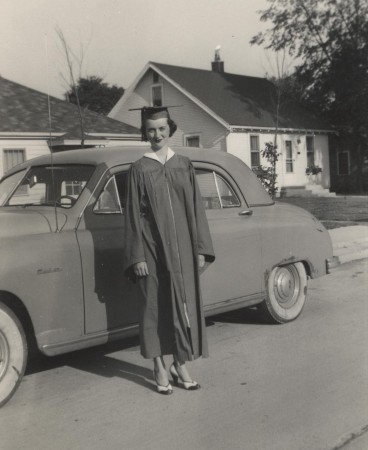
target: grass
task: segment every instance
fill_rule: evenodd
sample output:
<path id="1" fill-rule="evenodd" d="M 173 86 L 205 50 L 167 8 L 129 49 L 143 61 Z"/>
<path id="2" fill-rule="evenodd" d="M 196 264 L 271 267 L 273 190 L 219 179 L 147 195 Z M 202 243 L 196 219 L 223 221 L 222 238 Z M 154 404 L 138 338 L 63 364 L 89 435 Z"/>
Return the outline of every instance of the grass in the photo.
<path id="1" fill-rule="evenodd" d="M 368 196 L 364 196 L 360 197 L 356 196 L 339 196 L 335 197 L 299 197 L 281 198 L 277 200 L 298 206 L 307 210 L 310 212 L 323 223 L 325 227 L 329 229 L 354 225 L 368 225 Z"/>

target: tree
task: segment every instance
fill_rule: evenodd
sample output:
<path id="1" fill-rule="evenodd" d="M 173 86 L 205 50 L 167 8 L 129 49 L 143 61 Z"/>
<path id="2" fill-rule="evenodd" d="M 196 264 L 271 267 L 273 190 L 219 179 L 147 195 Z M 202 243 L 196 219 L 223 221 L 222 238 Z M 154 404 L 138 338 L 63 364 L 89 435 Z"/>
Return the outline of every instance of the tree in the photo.
<path id="1" fill-rule="evenodd" d="M 61 50 L 65 58 L 67 66 L 67 75 L 61 74 L 62 78 L 70 90 L 74 93 L 75 97 L 75 104 L 77 105 L 80 128 L 81 138 L 81 147 L 84 148 L 85 135 L 84 114 L 79 99 L 79 95 L 78 93 L 76 79 L 80 78 L 82 70 L 83 62 L 84 58 L 85 50 L 83 46 L 81 46 L 80 53 L 78 56 L 69 45 L 63 32 L 58 26 L 56 29 L 56 33 L 59 39 L 61 46 Z M 79 70 L 79 74 L 80 75 L 76 76 L 75 71 L 75 65 L 77 65 Z"/>
<path id="2" fill-rule="evenodd" d="M 79 101 L 80 106 L 91 110 L 101 114 L 107 115 L 108 113 L 121 97 L 124 93 L 124 89 L 115 85 L 110 86 L 106 83 L 102 81 L 104 79 L 97 76 L 88 76 L 86 77 L 79 77 L 75 85 L 66 92 L 65 92 L 64 96 L 67 101 L 77 104 Z"/>
<path id="3" fill-rule="evenodd" d="M 358 188 L 362 191 L 362 176 L 363 160 L 368 148 L 368 3 L 364 0 L 267 0 L 272 4 L 269 8 L 260 12 L 262 21 L 272 21 L 273 27 L 254 36 L 251 41 L 252 44 L 264 45 L 268 49 L 278 51 L 284 49 L 298 61 L 295 71 L 295 78 L 303 92 L 302 99 L 307 106 L 311 107 L 330 121 L 341 135 L 354 139 L 356 156 L 356 173 L 358 181 Z"/>
<path id="4" fill-rule="evenodd" d="M 266 72 L 266 77 L 273 85 L 273 95 L 270 95 L 270 100 L 273 107 L 273 111 L 276 123 L 273 141 L 265 143 L 265 148 L 261 151 L 261 155 L 267 162 L 267 166 L 260 165 L 259 169 L 255 171 L 271 198 L 275 198 L 278 190 L 277 183 L 277 176 L 276 165 L 280 155 L 278 151 L 277 139 L 279 132 L 280 111 L 282 110 L 283 104 L 286 100 L 285 93 L 287 96 L 289 80 L 288 67 L 291 64 L 285 60 L 287 60 L 285 50 L 275 53 L 273 60 L 268 54 L 267 57 L 268 64 L 272 74 L 271 76 Z"/>
<path id="5" fill-rule="evenodd" d="M 269 142 L 265 143 L 265 148 L 261 152 L 262 157 L 265 158 L 268 163 L 268 166 L 261 165 L 258 169 L 253 169 L 270 196 L 270 197 L 274 199 L 278 191 L 277 182 L 276 164 L 280 155 L 277 150 L 276 140 L 277 134 L 275 134 L 274 142 Z"/>

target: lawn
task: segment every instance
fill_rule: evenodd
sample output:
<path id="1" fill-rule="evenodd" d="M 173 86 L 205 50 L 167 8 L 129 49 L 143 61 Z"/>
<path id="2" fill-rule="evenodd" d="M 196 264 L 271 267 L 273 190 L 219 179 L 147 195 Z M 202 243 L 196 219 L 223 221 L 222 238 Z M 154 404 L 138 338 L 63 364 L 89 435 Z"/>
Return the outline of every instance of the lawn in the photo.
<path id="1" fill-rule="evenodd" d="M 368 225 L 368 196 L 346 196 L 348 197 L 339 196 L 335 197 L 295 197 L 276 199 L 279 201 L 289 203 L 303 208 L 309 211 L 316 217 L 329 229 L 353 225 Z"/>

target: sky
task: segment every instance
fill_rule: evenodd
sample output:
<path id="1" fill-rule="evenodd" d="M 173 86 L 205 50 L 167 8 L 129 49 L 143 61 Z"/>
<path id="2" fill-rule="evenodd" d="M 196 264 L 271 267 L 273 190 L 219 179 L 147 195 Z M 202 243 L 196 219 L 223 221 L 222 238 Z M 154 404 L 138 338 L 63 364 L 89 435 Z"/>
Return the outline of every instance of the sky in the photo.
<path id="1" fill-rule="evenodd" d="M 268 0 L 0 0 L 1 7 L 0 28 L 0 76 L 32 88 L 60 98 L 67 89 L 62 74 L 66 75 L 66 64 L 55 29 L 60 28 L 73 51 L 77 53 L 84 47 L 84 60 L 81 76 L 101 76 L 105 82 L 128 88 L 149 61 L 210 70 L 216 46 L 221 45 L 221 57 L 225 64 L 225 72 L 254 76 L 264 76 L 266 72 L 272 73 L 271 58 L 262 47 L 249 45 L 251 37 L 271 25 L 260 22 L 258 11 L 268 8 Z"/>

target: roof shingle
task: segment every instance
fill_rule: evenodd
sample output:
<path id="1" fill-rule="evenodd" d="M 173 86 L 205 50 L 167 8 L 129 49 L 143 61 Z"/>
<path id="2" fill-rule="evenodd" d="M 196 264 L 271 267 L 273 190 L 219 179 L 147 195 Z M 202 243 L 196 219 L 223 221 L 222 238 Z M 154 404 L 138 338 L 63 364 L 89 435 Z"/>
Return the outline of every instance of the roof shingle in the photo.
<path id="1" fill-rule="evenodd" d="M 269 127 L 273 129 L 276 125 L 276 102 L 277 94 L 275 86 L 268 79 L 225 73 L 214 72 L 209 70 L 196 69 L 151 62 L 152 66 L 154 66 L 213 111 L 231 126 Z M 293 100 L 283 96 L 279 116 L 279 128 L 322 130 L 330 130 L 331 126 L 311 112 L 300 106 Z"/>
<path id="2" fill-rule="evenodd" d="M 47 94 L 38 91 L 0 77 L 0 132 L 37 132 L 44 133 L 49 132 L 49 117 L 48 98 Z M 69 139 L 80 139 L 80 128 L 78 110 L 76 105 L 67 102 L 54 97 L 50 97 L 51 123 L 51 132 L 64 132 Z M 85 133 L 130 134 L 141 134 L 137 128 L 86 109 L 84 109 L 84 125 Z"/>

